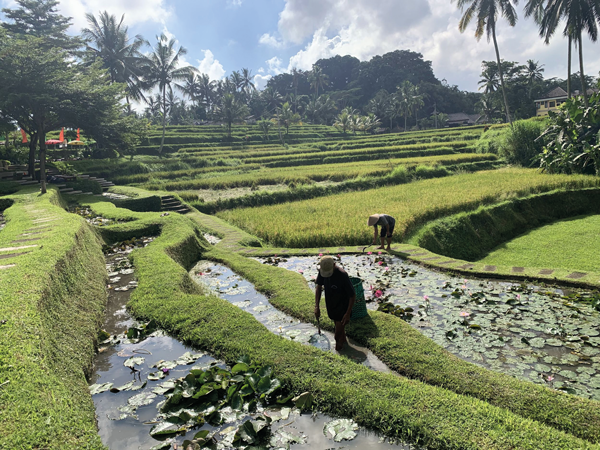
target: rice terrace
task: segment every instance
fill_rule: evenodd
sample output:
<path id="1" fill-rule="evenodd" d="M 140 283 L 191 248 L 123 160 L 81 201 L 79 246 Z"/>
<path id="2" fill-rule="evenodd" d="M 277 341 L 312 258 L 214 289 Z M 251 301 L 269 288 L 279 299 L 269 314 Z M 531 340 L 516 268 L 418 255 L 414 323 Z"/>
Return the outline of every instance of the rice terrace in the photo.
<path id="1" fill-rule="evenodd" d="M 433 0 L 403 6 L 406 18 L 386 2 L 282 2 L 154 0 L 95 11 L 95 2 L 0 1 L 0 256 L 0 449 L 248 449 L 475 449 L 600 449 L 600 79 L 589 74 L 600 69 L 597 48 L 600 1 L 528 0 L 523 6 L 509 0 L 449 0 L 443 12 Z M 257 68 L 225 71 L 233 63 Z"/>

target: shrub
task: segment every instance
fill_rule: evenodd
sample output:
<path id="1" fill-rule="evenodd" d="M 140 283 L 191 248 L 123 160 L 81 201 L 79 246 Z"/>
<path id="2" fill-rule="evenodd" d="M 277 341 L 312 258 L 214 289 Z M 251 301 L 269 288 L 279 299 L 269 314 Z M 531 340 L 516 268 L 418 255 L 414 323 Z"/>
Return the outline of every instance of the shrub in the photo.
<path id="1" fill-rule="evenodd" d="M 505 137 L 505 128 L 490 128 L 488 131 L 481 135 L 480 139 L 477 142 L 475 147 L 476 149 L 476 153 L 491 153 L 499 155 L 500 151 L 499 150 Z"/>
<path id="2" fill-rule="evenodd" d="M 538 159 L 539 155 L 543 150 L 543 140 L 539 138 L 543 129 L 543 122 L 527 120 L 515 121 L 512 128 L 507 127 L 499 149 L 499 155 L 507 160 L 507 162 L 520 165 L 524 167 L 530 167 L 535 164 L 536 159 Z"/>

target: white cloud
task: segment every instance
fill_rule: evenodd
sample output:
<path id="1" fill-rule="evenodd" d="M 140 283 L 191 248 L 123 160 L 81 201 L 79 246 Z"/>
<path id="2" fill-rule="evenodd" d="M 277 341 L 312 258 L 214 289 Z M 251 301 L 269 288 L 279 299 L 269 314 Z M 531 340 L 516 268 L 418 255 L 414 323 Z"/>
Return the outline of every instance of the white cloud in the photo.
<path id="1" fill-rule="evenodd" d="M 215 58 L 213 53 L 209 50 L 201 50 L 205 56 L 202 60 L 198 60 L 198 68 L 200 72 L 206 74 L 213 80 L 219 80 L 224 77 L 226 72 L 221 63 Z"/>
<path id="2" fill-rule="evenodd" d="M 478 42 L 474 37 L 474 23 L 462 34 L 457 30 L 461 13 L 450 0 L 428 0 L 405 2 L 394 0 L 378 0 L 377 5 L 371 0 L 287 0 L 277 26 L 284 41 L 279 41 L 267 33 L 261 37 L 261 43 L 268 44 L 274 42 L 304 44 L 304 48 L 290 58 L 288 70 L 294 67 L 309 70 L 317 59 L 349 54 L 363 60 L 397 49 L 408 49 L 423 53 L 425 60 L 432 60 L 434 72 L 439 79 L 446 78 L 450 84 L 458 84 L 461 89 L 476 90 L 481 68 L 481 60 L 495 60 L 493 44 L 487 42 L 485 37 Z M 548 47 L 537 35 L 537 27 L 531 19 L 525 19 L 523 12 L 519 9 L 519 20 L 515 28 L 509 27 L 504 19 L 499 20 L 497 35 L 500 54 L 503 59 L 524 63 L 529 59 L 537 60 L 546 67 L 545 77 L 566 77 L 566 42 L 559 32 Z M 584 51 L 585 71 L 591 75 L 597 75 L 600 68 L 600 53 L 584 38 Z M 577 57 L 574 52 L 573 71 L 578 71 Z"/>
<path id="3" fill-rule="evenodd" d="M 284 42 L 269 34 L 270 33 L 264 33 L 259 39 L 259 44 L 264 45 L 275 48 L 281 48 L 285 46 Z"/>
<path id="4" fill-rule="evenodd" d="M 243 0 L 227 0 L 227 4 L 228 6 L 233 8 L 237 8 L 241 6 L 243 2 Z"/>
<path id="5" fill-rule="evenodd" d="M 268 71 L 272 74 L 277 75 L 282 73 L 285 71 L 282 65 L 282 61 L 277 57 L 274 57 L 266 61 L 268 67 Z"/>
<path id="6" fill-rule="evenodd" d="M 258 90 L 262 90 L 266 87 L 268 80 L 272 78 L 272 75 L 266 74 L 268 75 L 264 75 L 258 74 L 253 77 L 253 81 L 255 86 Z M 264 69 L 262 69 L 263 71 L 264 73 Z"/>

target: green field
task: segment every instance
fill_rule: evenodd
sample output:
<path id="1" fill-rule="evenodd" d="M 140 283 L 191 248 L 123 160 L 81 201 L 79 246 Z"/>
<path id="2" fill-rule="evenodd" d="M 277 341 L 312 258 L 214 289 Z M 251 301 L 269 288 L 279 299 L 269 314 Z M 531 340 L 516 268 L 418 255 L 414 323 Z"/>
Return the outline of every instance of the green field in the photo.
<path id="1" fill-rule="evenodd" d="M 563 268 L 573 270 L 600 272 L 600 222 L 600 215 L 574 217 L 535 229 L 496 248 L 480 261 L 487 264 L 500 265 L 515 265 L 529 267 Z"/>

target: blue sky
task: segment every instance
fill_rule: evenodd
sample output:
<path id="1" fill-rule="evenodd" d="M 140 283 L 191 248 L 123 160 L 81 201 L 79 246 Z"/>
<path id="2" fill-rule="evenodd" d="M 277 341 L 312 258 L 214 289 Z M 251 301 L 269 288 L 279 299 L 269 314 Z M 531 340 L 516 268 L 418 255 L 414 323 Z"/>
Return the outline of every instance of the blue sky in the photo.
<path id="1" fill-rule="evenodd" d="M 435 75 L 464 90 L 476 91 L 482 61 L 495 59 L 493 47 L 485 38 L 478 42 L 473 36 L 473 23 L 463 35 L 457 29 L 461 14 L 451 0 L 70 0 L 60 0 L 60 13 L 73 17 L 74 23 L 72 31 L 76 32 L 85 26 L 85 12 L 97 13 L 104 10 L 117 15 L 123 14 L 132 34 L 141 34 L 152 43 L 162 31 L 174 38 L 189 51 L 183 62 L 195 66 L 216 80 L 244 67 L 251 69 L 258 87 L 263 87 L 269 77 L 295 67 L 307 70 L 319 58 L 350 54 L 362 60 L 397 49 L 408 49 L 422 53 L 426 59 L 432 61 Z M 502 19 L 498 28 L 498 40 L 502 59 L 524 63 L 531 58 L 545 65 L 545 76 L 566 77 L 566 41 L 559 32 L 548 46 L 538 38 L 536 26 L 531 19 L 525 19 L 520 6 L 517 27 L 509 28 Z M 600 69 L 599 43 L 593 44 L 585 37 L 583 46 L 586 73 L 597 76 Z M 0 0 L 2 6 L 14 7 L 14 0 Z M 574 58 L 574 71 L 578 70 L 578 60 Z"/>

